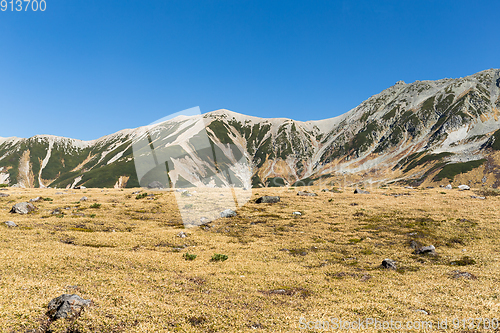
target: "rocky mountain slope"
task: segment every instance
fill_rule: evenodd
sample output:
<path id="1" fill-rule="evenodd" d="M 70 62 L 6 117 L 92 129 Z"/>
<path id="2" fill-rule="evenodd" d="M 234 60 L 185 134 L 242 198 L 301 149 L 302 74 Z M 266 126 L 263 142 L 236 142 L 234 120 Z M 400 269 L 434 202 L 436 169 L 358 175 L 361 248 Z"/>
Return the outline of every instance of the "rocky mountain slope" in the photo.
<path id="1" fill-rule="evenodd" d="M 220 177 L 221 166 L 226 165 L 229 175 L 245 186 L 273 186 L 282 184 L 341 183 L 345 181 L 383 184 L 396 181 L 419 185 L 454 181 L 464 181 L 496 187 L 500 184 L 497 177 L 500 143 L 500 70 L 490 69 L 464 78 L 433 81 L 400 82 L 363 102 L 357 107 L 338 117 L 324 120 L 303 122 L 280 118 L 266 119 L 248 116 L 225 110 L 214 111 L 201 116 L 180 117 L 158 124 L 118 132 L 93 141 L 83 141 L 40 134 L 29 139 L 13 138 L 0 138 L 0 183 L 26 187 L 72 187 L 82 185 L 89 187 L 134 187 L 145 184 L 160 175 L 153 173 L 141 173 L 138 180 L 135 157 L 141 152 L 133 148 L 147 137 L 152 146 L 162 142 L 162 149 L 179 157 L 169 159 L 162 183 L 177 187 L 207 185 L 211 182 L 228 186 L 227 177 Z M 206 149 L 192 149 L 205 134 L 210 139 Z M 219 157 L 210 158 L 210 152 Z"/>

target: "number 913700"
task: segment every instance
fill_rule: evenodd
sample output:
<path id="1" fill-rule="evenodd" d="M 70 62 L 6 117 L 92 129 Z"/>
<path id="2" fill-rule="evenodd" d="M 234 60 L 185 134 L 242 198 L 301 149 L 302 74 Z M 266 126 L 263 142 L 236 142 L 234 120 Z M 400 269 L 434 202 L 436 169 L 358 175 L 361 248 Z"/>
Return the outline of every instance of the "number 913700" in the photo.
<path id="1" fill-rule="evenodd" d="M 0 3 L 0 7 L 1 11 L 46 11 L 46 1 L 44 0 L 1 0 Z"/>

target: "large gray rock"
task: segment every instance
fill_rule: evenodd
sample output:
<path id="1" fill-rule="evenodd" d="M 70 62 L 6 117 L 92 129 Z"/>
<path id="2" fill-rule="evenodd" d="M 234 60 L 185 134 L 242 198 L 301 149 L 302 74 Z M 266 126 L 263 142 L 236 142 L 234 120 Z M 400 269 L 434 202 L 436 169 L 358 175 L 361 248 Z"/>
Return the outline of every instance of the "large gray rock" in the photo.
<path id="1" fill-rule="evenodd" d="M 452 189 L 452 185 L 450 184 L 447 185 L 443 188 L 451 190 Z"/>
<path id="2" fill-rule="evenodd" d="M 150 183 L 147 187 L 150 189 L 162 189 L 164 188 L 163 184 L 162 184 L 158 181 L 154 181 Z"/>
<path id="3" fill-rule="evenodd" d="M 220 215 L 222 218 L 229 217 L 233 217 L 237 215 L 238 214 L 234 211 L 230 209 L 228 209 L 224 210 L 224 211 L 220 213 Z"/>
<path id="4" fill-rule="evenodd" d="M 459 190 L 470 190 L 470 186 L 466 185 L 460 185 L 458 186 Z"/>
<path id="5" fill-rule="evenodd" d="M 0 197 L 8 197 L 9 195 L 10 194 L 4 193 L 0 193 Z"/>
<path id="6" fill-rule="evenodd" d="M 52 320 L 56 320 L 61 318 L 65 318 L 69 319 L 79 316 L 84 307 L 92 305 L 92 300 L 86 300 L 75 294 L 64 294 L 60 296 L 51 300 L 48 305 L 48 310 L 46 314 Z"/>
<path id="7" fill-rule="evenodd" d="M 8 221 L 4 222 L 5 224 L 6 225 L 9 227 L 17 227 L 17 224 L 11 221 Z"/>
<path id="8" fill-rule="evenodd" d="M 384 268 L 388 269 L 392 269 L 396 270 L 397 268 L 395 261 L 394 261 L 390 259 L 384 259 L 382 262 L 381 266 Z"/>
<path id="9" fill-rule="evenodd" d="M 29 202 L 38 202 L 42 200 L 42 197 L 35 197 L 37 198 L 30 199 Z"/>
<path id="10" fill-rule="evenodd" d="M 81 198 L 80 201 L 86 201 L 89 199 L 85 196 Z"/>
<path id="11" fill-rule="evenodd" d="M 420 248 L 415 251 L 415 254 L 427 254 L 434 255 L 436 254 L 435 249 L 436 248 L 432 245 L 428 245 L 430 246 L 424 246 Z"/>
<path id="12" fill-rule="evenodd" d="M 256 200 L 256 203 L 276 203 L 280 201 L 280 197 L 278 196 L 262 196 Z"/>
<path id="13" fill-rule="evenodd" d="M 317 194 L 316 193 L 312 193 L 304 191 L 300 191 L 296 194 L 299 196 L 317 196 Z"/>
<path id="14" fill-rule="evenodd" d="M 27 202 L 23 202 L 14 205 L 11 210 L 10 213 L 27 214 L 35 210 L 37 208 L 31 203 Z"/>
<path id="15" fill-rule="evenodd" d="M 354 190 L 354 194 L 370 194 L 370 192 L 364 190 L 358 189 L 357 188 Z"/>

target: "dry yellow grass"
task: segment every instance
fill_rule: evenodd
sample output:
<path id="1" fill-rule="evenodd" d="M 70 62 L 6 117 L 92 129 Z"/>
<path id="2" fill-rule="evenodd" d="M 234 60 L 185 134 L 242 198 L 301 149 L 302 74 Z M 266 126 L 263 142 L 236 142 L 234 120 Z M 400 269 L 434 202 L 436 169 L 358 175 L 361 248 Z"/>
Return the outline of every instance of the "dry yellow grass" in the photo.
<path id="1" fill-rule="evenodd" d="M 252 200 L 238 211 L 237 217 L 216 220 L 207 227 L 184 229 L 171 192 L 156 192 L 154 200 L 136 200 L 132 190 L 69 190 L 62 196 L 53 189 L 9 189 L 10 197 L 0 199 L 0 325 L 4 332 L 21 332 L 37 328 L 50 300 L 63 293 L 75 293 L 94 302 L 76 322 L 75 331 L 86 332 L 316 332 L 321 330 L 301 330 L 299 320 L 318 321 L 334 317 L 344 320 L 423 320 L 435 323 L 440 319 L 497 318 L 500 303 L 499 278 L 499 243 L 500 197 L 489 197 L 485 200 L 470 199 L 471 191 L 428 189 L 409 190 L 395 188 L 373 189 L 369 195 L 353 194 L 350 188 L 343 193 L 318 192 L 318 197 L 297 197 L 298 189 L 274 188 L 253 190 Z M 53 201 L 36 202 L 37 212 L 29 215 L 9 214 L 12 205 L 37 196 L 50 197 Z M 415 256 L 408 244 L 411 239 L 436 246 L 438 257 Z M 256 205 L 253 200 L 262 195 L 281 195 L 281 203 Z M 478 279 L 452 279 L 448 273 L 457 269 L 473 273 Z M 450 262 L 466 255 L 474 259 L 477 264 L 461 267 L 451 266 Z M 399 271 L 379 269 L 379 265 L 384 258 L 396 259 Z M 62 320 L 51 325 L 54 332 L 63 332 L 69 324 Z M 222 262 L 210 262 L 213 253 L 227 254 L 229 259 Z M 182 258 L 185 252 L 198 255 L 192 262 Z M 18 224 L 19 228 L 8 228 L 2 223 L 9 220 Z M 60 207 L 65 215 L 56 217 L 49 212 Z M 187 239 L 176 236 L 181 230 L 188 233 Z M 388 194 L 410 193 L 397 198 Z M 90 200 L 78 202 L 84 194 Z M 100 208 L 89 208 L 94 203 L 101 204 Z M 293 216 L 294 211 L 302 212 L 302 216 Z M 415 310 L 426 310 L 428 315 Z"/>

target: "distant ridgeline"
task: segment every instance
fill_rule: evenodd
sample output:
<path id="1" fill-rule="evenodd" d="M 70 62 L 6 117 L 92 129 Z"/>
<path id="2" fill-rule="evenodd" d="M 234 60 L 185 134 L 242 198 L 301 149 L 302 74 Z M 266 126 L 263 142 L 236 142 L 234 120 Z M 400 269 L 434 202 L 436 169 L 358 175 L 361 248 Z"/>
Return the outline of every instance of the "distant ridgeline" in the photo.
<path id="1" fill-rule="evenodd" d="M 299 185 L 341 186 L 345 183 L 369 182 L 375 184 L 385 184 L 395 182 L 416 185 L 456 182 L 495 187 L 500 184 L 495 171 L 500 163 L 500 70 L 491 69 L 464 78 L 433 81 L 400 82 L 363 102 L 359 106 L 340 116 L 324 120 L 303 122 L 280 118 L 268 119 L 247 116 L 226 110 L 219 110 L 202 115 L 172 120 L 152 126 L 125 130 L 89 142 L 53 136 L 36 136 L 28 139 L 14 138 L 0 138 L 0 184 L 24 187 L 137 187 L 144 184 L 137 177 L 134 159 L 133 143 L 148 131 L 169 131 L 168 139 L 164 143 L 169 150 L 185 151 L 184 157 L 176 160 L 167 172 L 168 186 L 187 187 L 199 185 L 206 174 L 217 170 L 219 164 L 196 151 L 187 152 L 184 148 L 199 139 L 199 129 L 204 127 L 213 149 L 226 154 L 228 159 L 233 158 L 229 145 L 236 147 L 248 158 L 251 166 L 251 176 L 234 170 L 233 178 L 249 178 L 252 187 Z M 181 134 L 184 146 L 177 139 Z M 200 168 L 200 160 L 205 161 Z"/>

